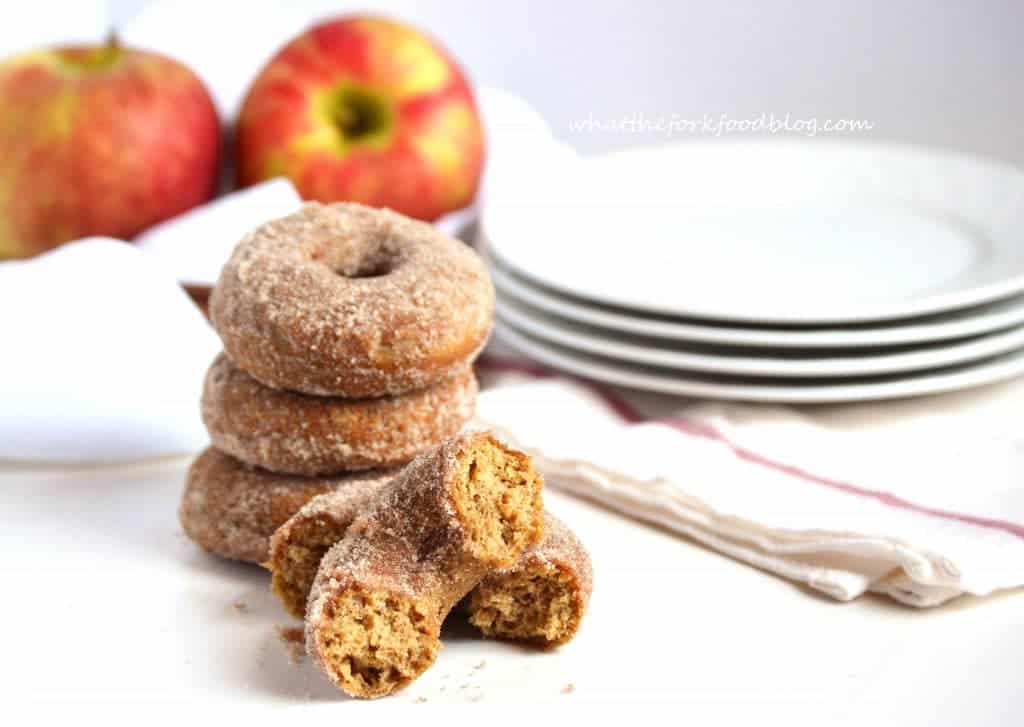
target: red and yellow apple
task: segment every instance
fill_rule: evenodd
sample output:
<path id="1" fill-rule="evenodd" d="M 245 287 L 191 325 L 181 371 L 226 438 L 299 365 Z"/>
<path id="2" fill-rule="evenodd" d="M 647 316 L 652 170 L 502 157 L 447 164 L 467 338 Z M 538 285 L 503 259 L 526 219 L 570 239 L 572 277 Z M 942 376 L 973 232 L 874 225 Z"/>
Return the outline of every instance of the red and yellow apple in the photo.
<path id="1" fill-rule="evenodd" d="M 204 84 L 185 66 L 161 55 L 111 44 L 92 47 L 65 47 L 28 52 L 0 63 L 0 259 L 31 256 L 78 237 L 100 234 L 129 240 L 144 229 L 210 199 L 216 191 L 222 136 L 216 111 Z"/>
<path id="2" fill-rule="evenodd" d="M 254 82 L 243 105 L 237 127 L 237 159 L 239 183 L 244 186 L 278 176 L 290 177 L 303 198 L 325 202 L 346 200 L 387 208 L 430 222 L 445 213 L 465 206 L 474 199 L 482 172 L 484 147 L 482 127 L 470 86 L 457 64 L 440 46 L 412 28 L 383 18 L 358 16 L 321 23 L 288 44 L 273 57 Z"/>

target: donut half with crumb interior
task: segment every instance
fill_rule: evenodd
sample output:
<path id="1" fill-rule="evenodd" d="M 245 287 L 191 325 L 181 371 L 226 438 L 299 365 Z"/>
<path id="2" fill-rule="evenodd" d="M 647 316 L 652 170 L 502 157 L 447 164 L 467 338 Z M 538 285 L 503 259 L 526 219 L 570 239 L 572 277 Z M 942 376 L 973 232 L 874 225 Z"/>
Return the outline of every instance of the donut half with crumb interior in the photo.
<path id="1" fill-rule="evenodd" d="M 488 574 L 463 602 L 471 623 L 489 637 L 526 642 L 542 647 L 556 646 L 571 640 L 577 631 L 587 608 L 592 589 L 592 570 L 590 557 L 577 536 L 561 521 L 546 512 L 543 540 L 525 551 L 513 567 Z M 313 498 L 275 532 L 271 539 L 270 554 L 266 566 L 272 571 L 272 588 L 288 612 L 300 619 L 305 615 L 308 594 L 321 560 L 329 548 L 342 539 L 355 518 L 375 496 L 375 487 L 341 488 Z"/>
<path id="2" fill-rule="evenodd" d="M 506 446 L 487 432 L 472 432 L 450 440 L 412 462 L 374 497 L 366 509 L 357 516 L 342 539 L 322 559 L 310 592 L 305 625 L 307 651 L 327 676 L 348 695 L 366 698 L 382 697 L 414 680 L 433 663 L 440 648 L 440 627 L 446 615 L 490 570 L 512 567 L 524 551 L 541 540 L 543 526 L 542 479 L 529 456 Z"/>
<path id="3" fill-rule="evenodd" d="M 471 593 L 468 600 L 469 621 L 485 635 L 502 639 L 528 642 L 546 648 L 564 644 L 575 636 L 586 611 L 592 591 L 592 567 L 589 555 L 577 536 L 562 522 L 549 514 L 545 515 L 545 535 L 541 542 L 526 551 L 513 568 L 489 574 Z"/>

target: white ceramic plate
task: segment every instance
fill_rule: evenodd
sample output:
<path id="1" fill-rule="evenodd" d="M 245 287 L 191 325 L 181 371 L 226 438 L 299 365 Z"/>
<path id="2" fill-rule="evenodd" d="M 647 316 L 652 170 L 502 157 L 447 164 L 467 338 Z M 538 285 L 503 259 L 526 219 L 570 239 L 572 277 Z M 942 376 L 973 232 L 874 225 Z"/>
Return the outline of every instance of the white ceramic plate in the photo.
<path id="1" fill-rule="evenodd" d="M 803 403 L 834 403 L 908 397 L 963 389 L 1004 380 L 1024 373 L 1024 351 L 1020 350 L 972 364 L 961 365 L 910 376 L 887 376 L 845 380 L 841 382 L 787 381 L 775 379 L 757 379 L 727 378 L 616 362 L 544 342 L 519 332 L 499 321 L 495 328 L 497 338 L 535 360 L 558 369 L 593 380 L 636 389 L 689 397 L 770 402 Z"/>
<path id="2" fill-rule="evenodd" d="M 591 301 L 666 315 L 767 324 L 806 325 L 869 322 L 919 316 L 992 301 L 1024 291 L 1024 173 L 1012 166 L 954 153 L 898 146 L 826 142 L 689 143 L 623 152 L 580 161 L 538 183 L 537 193 L 490 205 L 482 219 L 492 254 L 505 266 L 541 284 Z"/>
<path id="3" fill-rule="evenodd" d="M 835 349 L 915 344 L 971 337 L 1024 324 L 1024 297 L 1017 297 L 925 318 L 917 318 L 891 325 L 872 325 L 868 327 L 837 327 L 821 329 L 793 328 L 760 328 L 682 321 L 678 319 L 656 318 L 625 310 L 597 306 L 541 288 L 505 269 L 492 259 L 490 268 L 493 281 L 501 297 L 514 300 L 569 320 L 622 333 L 676 341 L 750 347 Z"/>
<path id="4" fill-rule="evenodd" d="M 991 357 L 1024 347 L 1024 327 L 1016 327 L 1003 332 L 951 344 L 937 344 L 921 348 L 876 351 L 865 348 L 842 356 L 835 352 L 825 355 L 790 350 L 786 352 L 770 352 L 694 344 L 665 343 L 607 332 L 554 317 L 506 299 L 498 301 L 496 311 L 499 319 L 519 331 L 545 341 L 618 361 L 670 368 L 733 375 L 809 378 L 871 376 L 939 368 Z"/>

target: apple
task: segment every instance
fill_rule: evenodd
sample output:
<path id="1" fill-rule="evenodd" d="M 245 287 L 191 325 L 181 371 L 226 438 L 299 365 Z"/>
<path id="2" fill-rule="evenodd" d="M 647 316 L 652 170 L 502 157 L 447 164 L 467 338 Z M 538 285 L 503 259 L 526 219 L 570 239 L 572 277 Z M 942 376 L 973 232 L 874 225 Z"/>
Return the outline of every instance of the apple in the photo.
<path id="1" fill-rule="evenodd" d="M 76 238 L 99 234 L 128 240 L 148 227 L 210 199 L 216 193 L 222 134 L 216 110 L 205 86 L 193 72 L 176 61 L 154 53 L 128 48 L 111 41 L 104 45 L 49 48 L 27 52 L 0 63 L 0 259 L 30 256 Z"/>
<path id="2" fill-rule="evenodd" d="M 304 199 L 326 202 L 345 200 L 391 209 L 428 222 L 468 204 L 475 198 L 483 167 L 484 145 L 482 127 L 470 86 L 456 62 L 438 44 L 408 26 L 379 17 L 353 16 L 320 23 L 286 45 L 265 66 L 247 93 L 237 125 L 237 173 L 242 187 L 281 175 L 290 178 Z"/>

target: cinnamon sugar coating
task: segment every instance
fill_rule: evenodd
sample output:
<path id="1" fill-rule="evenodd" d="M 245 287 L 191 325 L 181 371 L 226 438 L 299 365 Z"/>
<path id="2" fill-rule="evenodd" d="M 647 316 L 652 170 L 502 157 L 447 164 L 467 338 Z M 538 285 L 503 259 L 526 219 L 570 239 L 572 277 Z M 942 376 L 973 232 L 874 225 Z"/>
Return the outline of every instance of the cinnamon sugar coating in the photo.
<path id="1" fill-rule="evenodd" d="M 484 265 L 472 249 L 427 225 L 387 210 L 379 210 L 352 203 L 308 204 L 292 215 L 265 224 L 243 238 L 222 271 L 210 299 L 210 316 L 232 362 L 267 386 L 321 396 L 368 397 L 395 395 L 422 389 L 455 374 L 477 356 L 490 332 L 495 294 Z"/>
<path id="2" fill-rule="evenodd" d="M 586 611 L 592 590 L 592 569 L 589 555 L 575 534 L 559 520 L 546 512 L 543 540 L 525 551 L 510 569 L 489 573 L 463 601 L 471 623 L 488 636 L 526 642 L 545 647 L 566 643 L 575 635 Z M 314 497 L 273 534 L 267 565 L 273 575 L 273 588 L 287 611 L 298 618 L 304 618 L 308 595 L 320 561 L 329 548 L 343 538 L 350 524 L 372 499 L 380 485 L 361 488 L 345 488 Z"/>
<path id="3" fill-rule="evenodd" d="M 305 623 L 307 652 L 334 683 L 351 696 L 370 698 L 383 696 L 409 683 L 432 664 L 440 648 L 440 625 L 450 609 L 492 569 L 512 566 L 525 549 L 536 543 L 542 534 L 542 479 L 526 454 L 508 448 L 488 433 L 476 432 L 453 438 L 431 453 L 420 456 L 377 493 L 321 561 L 310 592 Z"/>
<path id="4" fill-rule="evenodd" d="M 215 359 L 206 377 L 202 401 L 202 416 L 215 447 L 249 464 L 280 473 L 314 476 L 404 464 L 459 432 L 475 411 L 477 384 L 470 366 L 426 389 L 395 397 L 356 399 L 317 397 L 268 388 L 243 372 L 222 354 Z"/>
<path id="5" fill-rule="evenodd" d="M 206 550 L 227 558 L 257 563 L 266 561 L 269 551 L 270 535 L 314 496 L 343 487 L 372 487 L 391 478 L 397 470 L 372 470 L 345 476 L 326 478 L 305 478 L 276 474 L 249 466 L 211 447 L 203 451 L 190 467 L 179 509 L 179 519 L 187 536 Z"/>

